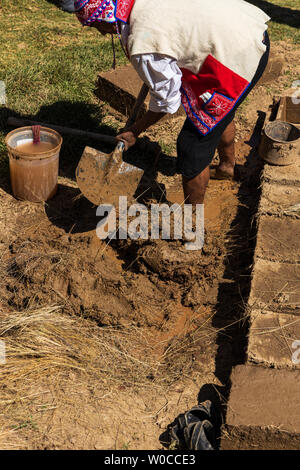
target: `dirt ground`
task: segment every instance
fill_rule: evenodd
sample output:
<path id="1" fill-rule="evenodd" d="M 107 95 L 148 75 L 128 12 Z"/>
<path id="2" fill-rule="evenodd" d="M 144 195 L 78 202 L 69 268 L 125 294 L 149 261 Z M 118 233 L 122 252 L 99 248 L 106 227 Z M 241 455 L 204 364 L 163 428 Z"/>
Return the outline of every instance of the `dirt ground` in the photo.
<path id="1" fill-rule="evenodd" d="M 62 364 L 54 374 L 22 370 L 22 364 L 15 364 L 19 369 L 17 375 L 24 373 L 24 396 L 30 396 L 42 387 L 42 391 L 33 400 L 26 398 L 24 410 L 22 403 L 14 403 L 10 426 L 22 425 L 18 435 L 25 435 L 24 446 L 43 448 L 161 448 L 157 437 L 178 414 L 193 405 L 202 384 L 212 383 L 222 385 L 213 373 L 216 352 L 215 333 L 211 323 L 218 292 L 218 284 L 224 272 L 225 238 L 237 210 L 237 183 L 219 182 L 209 188 L 210 200 L 206 207 L 206 228 L 209 233 L 204 255 L 190 256 L 186 263 L 168 259 L 168 255 L 176 253 L 176 245 L 170 251 L 167 242 L 137 244 L 116 242 L 111 247 L 98 239 L 95 232 L 95 209 L 83 198 L 73 201 L 79 191 L 61 179 L 58 195 L 46 206 L 15 201 L 13 197 L 1 190 L 1 205 L 6 207 L 2 233 L 1 254 L 2 273 L 1 294 L 3 313 L 25 312 L 29 315 L 42 306 L 58 307 L 55 313 L 73 321 L 84 337 L 90 329 L 106 343 L 120 349 L 124 355 L 122 370 L 113 373 L 118 364 L 111 364 L 112 371 L 101 372 L 105 364 L 98 357 L 99 369 L 83 376 L 70 365 L 65 372 Z M 52 316 L 39 319 L 47 337 Z M 161 259 L 164 270 L 160 264 L 151 269 L 150 263 L 165 249 L 165 255 Z M 154 250 L 153 255 L 145 259 L 139 253 L 148 248 Z M 170 199 L 180 199 L 182 193 L 177 189 L 170 192 Z M 117 360 L 119 351 L 107 352 L 110 362 Z M 30 415 L 37 425 L 25 425 Z M 15 324 L 11 331 L 23 338 Z M 57 341 L 69 341 L 62 332 Z M 83 354 L 89 354 L 88 345 L 84 345 Z M 6 399 L 11 400 L 12 387 Z M 28 330 L 35 328 L 33 324 L 27 326 Z M 135 364 L 139 359 L 145 364 Z M 12 344 L 12 355 L 16 346 Z M 130 369 L 139 366 L 136 371 Z M 47 404 L 43 410 L 44 400 Z"/>
<path id="2" fill-rule="evenodd" d="M 206 399 L 212 399 L 222 413 L 225 407 L 231 369 L 234 364 L 243 363 L 247 322 L 243 308 L 248 293 L 253 245 L 253 218 L 259 193 L 257 176 L 261 165 L 256 152 L 258 137 L 255 128 L 259 111 L 266 112 L 273 99 L 267 83 L 256 88 L 250 95 L 238 116 L 236 142 L 237 162 L 245 171 L 240 182 L 210 180 L 205 203 L 205 245 L 201 253 L 184 255 L 178 241 L 100 241 L 96 235 L 96 208 L 82 197 L 73 178 L 60 177 L 58 194 L 45 205 L 17 201 L 11 194 L 8 181 L 1 182 L 0 245 L 0 313 L 1 335 L 7 347 L 7 363 L 1 369 L 0 447 L 10 449 L 162 449 L 168 446 L 167 428 L 179 414 Z M 180 176 L 171 171 L 175 159 L 163 155 L 159 163 L 158 183 L 164 188 L 167 201 L 183 202 Z M 161 138 L 167 143 L 174 141 L 184 119 L 180 117 L 146 133 L 150 139 Z M 278 90 L 285 87 L 291 61 L 287 61 L 277 83 Z M 279 44 L 275 52 L 281 60 L 286 54 L 292 56 L 294 51 Z"/>

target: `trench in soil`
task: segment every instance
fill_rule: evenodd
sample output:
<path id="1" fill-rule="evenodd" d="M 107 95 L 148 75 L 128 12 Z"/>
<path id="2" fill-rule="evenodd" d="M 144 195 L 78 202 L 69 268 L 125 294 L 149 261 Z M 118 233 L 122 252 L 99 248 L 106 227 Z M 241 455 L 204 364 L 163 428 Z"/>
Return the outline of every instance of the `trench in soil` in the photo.
<path id="1" fill-rule="evenodd" d="M 10 240 L 2 238 L 1 249 L 2 276 L 1 291 L 1 306 L 11 312 L 30 311 L 41 306 L 59 305 L 62 316 L 79 317 L 81 321 L 94 324 L 99 334 L 110 334 L 109 338 L 122 348 L 121 341 L 125 331 L 128 340 L 126 354 L 152 365 L 143 369 L 139 377 L 133 376 L 132 368 L 122 365 L 122 370 L 118 370 L 118 387 L 114 378 L 99 371 L 99 376 L 85 381 L 96 381 L 102 391 L 109 390 L 121 394 L 128 412 L 133 405 L 128 397 L 134 391 L 135 397 L 143 396 L 142 388 L 146 387 L 150 407 L 158 407 L 157 387 L 170 398 L 178 395 L 178 390 L 187 390 L 186 406 L 194 406 L 197 400 L 211 399 L 223 412 L 228 392 L 228 381 L 233 365 L 243 362 L 246 342 L 247 319 L 242 320 L 248 292 L 253 249 L 253 230 L 251 219 L 256 203 L 256 162 L 252 159 L 248 178 L 241 183 L 226 181 L 210 181 L 205 206 L 206 241 L 202 252 L 184 252 L 179 241 L 124 240 L 107 242 L 99 240 L 94 230 L 99 219 L 95 214 L 95 207 L 82 197 L 75 185 L 66 179 L 61 179 L 57 195 L 44 206 L 15 201 L 9 196 L 8 206 L 14 223 Z M 176 406 L 167 406 L 158 424 L 152 423 L 144 438 L 134 444 L 136 448 L 159 448 L 159 441 L 167 446 L 166 428 L 184 405 L 178 401 Z M 183 197 L 179 176 L 174 176 L 166 189 L 167 199 L 172 202 L 183 203 Z M 72 446 L 66 437 L 59 439 L 55 430 L 55 439 L 37 437 L 36 446 L 63 448 Z M 37 390 L 42 379 L 29 374 L 28 378 Z M 245 157 L 246 146 L 241 143 L 237 145 L 241 159 Z M 84 446 L 79 434 L 73 444 L 77 448 Z M 140 410 L 136 407 L 135 426 L 139 428 Z M 106 446 L 112 446 L 112 438 L 108 436 Z M 93 447 L 95 441 L 91 438 L 86 445 Z M 72 409 L 80 404 L 74 399 Z M 93 428 L 89 434 L 98 434 Z M 25 429 L 22 435 L 29 439 Z"/>

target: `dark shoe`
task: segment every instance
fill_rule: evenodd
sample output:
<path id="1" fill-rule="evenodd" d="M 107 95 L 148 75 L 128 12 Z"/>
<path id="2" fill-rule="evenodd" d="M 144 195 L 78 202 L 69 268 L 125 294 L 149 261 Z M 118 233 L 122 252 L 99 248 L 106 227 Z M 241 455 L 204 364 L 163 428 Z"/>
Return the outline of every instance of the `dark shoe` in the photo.
<path id="1" fill-rule="evenodd" d="M 208 400 L 194 407 L 190 410 L 177 418 L 176 423 L 169 431 L 170 433 L 171 443 L 180 449 L 184 450 L 216 450 L 217 446 L 216 441 L 216 435 L 215 428 L 217 425 L 216 415 L 211 402 Z"/>

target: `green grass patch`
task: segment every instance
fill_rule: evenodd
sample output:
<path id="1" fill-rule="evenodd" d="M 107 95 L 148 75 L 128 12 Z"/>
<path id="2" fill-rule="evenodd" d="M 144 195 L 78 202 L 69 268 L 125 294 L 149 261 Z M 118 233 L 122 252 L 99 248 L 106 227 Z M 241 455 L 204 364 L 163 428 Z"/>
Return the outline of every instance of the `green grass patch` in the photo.
<path id="1" fill-rule="evenodd" d="M 103 37 L 95 29 L 82 27 L 75 16 L 62 11 L 51 2 L 44 0 L 13 2 L 9 0 L 1 0 L 0 11 L 0 40 L 2 47 L 0 58 L 0 79 L 6 83 L 7 107 L 0 107 L 0 173 L 7 173 L 7 159 L 4 142 L 4 137 L 9 130 L 6 123 L 9 115 L 23 116 L 42 121 L 87 130 L 112 133 L 116 130 L 102 125 L 103 109 L 94 93 L 99 72 L 109 70 L 112 66 L 113 55 L 110 37 Z M 87 143 L 83 140 L 65 137 L 61 161 L 73 169 L 80 156 L 80 152 Z M 118 65 L 125 64 L 127 60 L 117 40 L 115 40 Z"/>
<path id="2" fill-rule="evenodd" d="M 25 116 L 42 121 L 87 130 L 111 133 L 116 131 L 116 127 L 103 125 L 104 110 L 94 93 L 98 72 L 111 69 L 112 63 L 112 51 L 110 37 L 103 37 L 95 29 L 82 27 L 75 16 L 62 11 L 56 6 L 54 1 L 40 0 L 24 0 L 16 2 L 9 0 L 1 0 L 0 9 L 0 41 L 2 45 L 0 59 L 0 80 L 5 81 L 7 92 L 7 107 L 0 106 L 0 169 L 7 175 L 7 159 L 4 138 L 8 130 L 6 123 L 9 115 Z M 255 0 L 251 1 L 267 12 L 272 18 L 269 29 L 272 40 L 287 40 L 300 43 L 299 18 L 300 0 L 280 0 L 272 1 Z M 83 148 L 88 142 L 70 137 L 65 137 L 62 153 L 62 163 L 72 172 Z M 127 60 L 116 38 L 117 61 L 118 65 L 124 64 Z"/>

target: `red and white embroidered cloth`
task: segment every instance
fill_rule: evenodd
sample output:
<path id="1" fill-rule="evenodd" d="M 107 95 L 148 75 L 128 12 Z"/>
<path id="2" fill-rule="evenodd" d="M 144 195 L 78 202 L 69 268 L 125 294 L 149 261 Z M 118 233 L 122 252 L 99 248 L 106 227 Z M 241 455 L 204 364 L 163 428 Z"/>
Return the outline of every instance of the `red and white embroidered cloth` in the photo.
<path id="1" fill-rule="evenodd" d="M 99 21 L 114 22 L 118 19 L 126 23 L 128 23 L 131 10 L 132 10 L 135 0 L 78 0 L 74 2 L 76 14 L 80 22 L 85 26 L 89 26 L 95 21 Z"/>
<path id="2" fill-rule="evenodd" d="M 96 21 L 103 21 L 111 23 L 116 21 L 115 14 L 114 16 L 115 6 L 113 0 L 78 0 L 74 2 L 74 5 L 77 17 L 81 23 L 85 26 L 89 26 Z"/>
<path id="3" fill-rule="evenodd" d="M 187 69 L 181 67 L 182 75 L 182 85 L 181 89 L 182 103 L 187 115 L 201 134 L 205 135 L 209 132 L 229 113 L 248 86 L 249 82 L 216 60 L 213 56 L 209 54 L 202 66 L 198 74 L 194 74 Z"/>
<path id="4" fill-rule="evenodd" d="M 129 21 L 129 17 L 134 4 L 135 0 L 117 0 L 116 3 L 116 10 L 115 14 L 116 18 L 124 22 L 128 23 Z"/>

